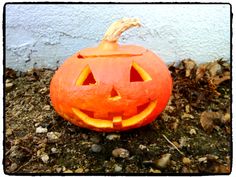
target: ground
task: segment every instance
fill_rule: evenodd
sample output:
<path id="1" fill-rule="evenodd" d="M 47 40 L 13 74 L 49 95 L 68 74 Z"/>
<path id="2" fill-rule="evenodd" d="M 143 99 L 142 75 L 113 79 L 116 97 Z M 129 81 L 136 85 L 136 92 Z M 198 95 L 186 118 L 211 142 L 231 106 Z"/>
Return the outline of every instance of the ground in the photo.
<path id="1" fill-rule="evenodd" d="M 173 79 L 173 89 L 171 98 L 165 110 L 154 122 L 144 127 L 124 132 L 100 133 L 76 126 L 66 121 L 55 112 L 51 104 L 49 94 L 49 87 L 50 81 L 55 71 L 47 69 L 33 69 L 26 72 L 15 71 L 9 68 L 5 68 L 5 112 L 4 171 L 9 174 L 20 173 L 114 173 L 205 173 L 220 173 L 228 174 L 231 170 L 231 143 L 232 133 L 230 112 L 231 108 L 231 91 L 230 64 L 222 59 L 215 61 L 198 65 L 190 58 L 177 63 L 170 64 L 169 69 Z"/>

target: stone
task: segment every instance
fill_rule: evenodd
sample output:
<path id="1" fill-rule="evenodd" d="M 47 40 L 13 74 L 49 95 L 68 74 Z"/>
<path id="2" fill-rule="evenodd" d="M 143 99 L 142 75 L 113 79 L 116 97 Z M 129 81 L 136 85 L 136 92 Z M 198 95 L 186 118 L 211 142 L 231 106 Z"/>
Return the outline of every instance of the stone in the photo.
<path id="1" fill-rule="evenodd" d="M 196 135 L 197 133 L 195 129 L 192 129 L 189 131 L 190 135 Z"/>
<path id="2" fill-rule="evenodd" d="M 73 171 L 68 169 L 68 170 L 63 171 L 63 173 L 73 173 Z"/>
<path id="3" fill-rule="evenodd" d="M 162 156 L 162 157 L 156 161 L 156 166 L 160 168 L 166 168 L 170 161 L 171 156 L 172 155 L 168 153 L 163 155 Z"/>
<path id="4" fill-rule="evenodd" d="M 116 164 L 114 168 L 114 172 L 121 172 L 122 171 L 122 167 Z"/>
<path id="5" fill-rule="evenodd" d="M 47 128 L 44 128 L 40 126 L 41 127 L 37 127 L 36 129 L 36 133 L 47 133 L 48 132 Z"/>
<path id="6" fill-rule="evenodd" d="M 197 160 L 200 162 L 207 162 L 207 157 L 202 157 Z"/>
<path id="7" fill-rule="evenodd" d="M 44 163 L 48 163 L 49 157 L 46 153 L 44 153 L 41 155 L 41 159 Z"/>
<path id="8" fill-rule="evenodd" d="M 52 149 L 51 147 L 51 152 L 54 154 L 58 153 L 58 149 L 54 147 Z"/>
<path id="9" fill-rule="evenodd" d="M 6 90 L 10 90 L 13 86 L 13 83 L 9 82 L 5 84 L 5 88 Z"/>
<path id="10" fill-rule="evenodd" d="M 182 162 L 186 165 L 191 163 L 191 160 L 189 158 L 185 157 L 182 159 Z"/>
<path id="11" fill-rule="evenodd" d="M 129 151 L 123 148 L 117 148 L 113 150 L 112 153 L 112 154 L 114 157 L 127 158 L 129 157 Z"/>
<path id="12" fill-rule="evenodd" d="M 101 152 L 102 148 L 101 145 L 96 144 L 92 144 L 91 149 L 91 151 L 96 153 Z"/>
<path id="13" fill-rule="evenodd" d="M 147 146 L 140 144 L 139 147 L 139 149 L 143 150 L 147 149 Z"/>
<path id="14" fill-rule="evenodd" d="M 61 169 L 63 168 L 59 167 L 57 169 L 56 167 L 56 172 L 59 173 L 63 170 Z"/>
<path id="15" fill-rule="evenodd" d="M 110 134 L 106 136 L 106 140 L 107 139 L 112 141 L 113 140 L 119 140 L 120 139 L 120 135 L 118 134 Z"/>
<path id="16" fill-rule="evenodd" d="M 83 173 L 84 171 L 84 169 L 82 168 L 77 168 L 75 171 L 75 173 Z"/>
<path id="17" fill-rule="evenodd" d="M 48 139 L 50 142 L 54 142 L 58 141 L 61 136 L 61 133 L 57 132 L 48 132 L 47 135 Z"/>
<path id="18" fill-rule="evenodd" d="M 149 172 L 152 173 L 161 173 L 161 171 L 160 170 L 151 168 Z"/>

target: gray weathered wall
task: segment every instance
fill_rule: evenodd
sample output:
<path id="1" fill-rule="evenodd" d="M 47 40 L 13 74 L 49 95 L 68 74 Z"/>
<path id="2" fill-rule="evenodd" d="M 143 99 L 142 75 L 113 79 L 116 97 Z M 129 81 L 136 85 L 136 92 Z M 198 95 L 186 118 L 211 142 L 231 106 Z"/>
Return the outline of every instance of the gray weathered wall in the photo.
<path id="1" fill-rule="evenodd" d="M 211 60 L 222 57 L 226 59 L 230 59 L 230 9 L 229 5 L 150 5 L 108 5 L 87 5 L 83 4 L 71 5 L 28 5 L 13 5 L 7 4 L 6 9 L 6 66 L 20 70 L 27 70 L 34 66 L 39 67 L 47 67 L 54 68 L 68 57 L 80 49 L 91 46 L 95 46 L 102 37 L 107 28 L 112 22 L 123 17 L 139 17 L 143 25 L 141 28 L 134 28 L 124 33 L 120 40 L 120 43 L 141 45 L 152 50 L 164 59 L 166 63 L 190 57 L 200 62 Z"/>

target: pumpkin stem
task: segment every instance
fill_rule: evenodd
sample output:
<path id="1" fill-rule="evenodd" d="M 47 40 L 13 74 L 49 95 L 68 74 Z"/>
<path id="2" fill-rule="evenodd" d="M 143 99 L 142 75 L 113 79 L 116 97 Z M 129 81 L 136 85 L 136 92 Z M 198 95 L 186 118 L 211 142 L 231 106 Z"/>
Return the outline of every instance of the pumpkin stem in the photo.
<path id="1" fill-rule="evenodd" d="M 141 25 L 139 19 L 135 18 L 123 18 L 115 22 L 109 27 L 104 36 L 99 46 L 100 48 L 105 49 L 113 49 L 117 47 L 118 46 L 117 42 L 122 33 L 132 27 L 140 27 Z"/>

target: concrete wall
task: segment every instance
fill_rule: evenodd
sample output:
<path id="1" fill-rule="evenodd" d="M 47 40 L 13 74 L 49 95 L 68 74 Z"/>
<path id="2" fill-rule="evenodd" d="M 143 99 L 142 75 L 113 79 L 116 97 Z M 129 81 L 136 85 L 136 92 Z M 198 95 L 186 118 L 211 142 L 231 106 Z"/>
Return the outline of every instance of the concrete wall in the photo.
<path id="1" fill-rule="evenodd" d="M 191 58 L 196 60 L 200 63 L 222 57 L 226 59 L 230 59 L 230 5 L 162 5 L 158 4 L 126 5 L 111 5 L 107 4 L 103 5 L 96 4 L 90 5 L 83 4 L 43 5 L 24 4 L 20 5 L 15 5 L 7 4 L 6 9 L 6 66 L 20 70 L 26 70 L 35 67 L 47 67 L 54 68 L 60 64 L 68 57 L 80 49 L 91 46 L 95 46 L 102 37 L 108 26 L 114 21 L 123 17 L 139 17 L 143 25 L 141 28 L 133 28 L 123 34 L 119 43 L 141 45 L 152 50 L 157 54 L 162 57 L 165 62 L 168 63 L 186 58 Z"/>

